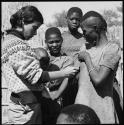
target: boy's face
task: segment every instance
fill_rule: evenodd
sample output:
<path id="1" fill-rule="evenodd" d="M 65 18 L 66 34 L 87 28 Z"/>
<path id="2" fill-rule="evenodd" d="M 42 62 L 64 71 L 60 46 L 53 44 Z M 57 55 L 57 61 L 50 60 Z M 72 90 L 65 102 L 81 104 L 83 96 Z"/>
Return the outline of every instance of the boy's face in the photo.
<path id="1" fill-rule="evenodd" d="M 61 37 L 57 34 L 53 33 L 55 34 L 51 34 L 47 37 L 46 42 L 51 55 L 56 55 L 60 54 L 62 42 L 63 41 L 62 37 Z"/>
<path id="2" fill-rule="evenodd" d="M 79 28 L 81 20 L 81 17 L 79 13 L 75 12 L 74 12 L 68 16 L 67 19 L 68 27 L 73 30 L 76 29 L 77 30 Z"/>

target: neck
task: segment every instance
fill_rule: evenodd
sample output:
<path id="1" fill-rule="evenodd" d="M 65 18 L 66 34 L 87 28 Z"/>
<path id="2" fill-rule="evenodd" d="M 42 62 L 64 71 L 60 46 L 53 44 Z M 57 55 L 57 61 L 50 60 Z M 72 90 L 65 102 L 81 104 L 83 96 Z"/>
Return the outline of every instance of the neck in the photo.
<path id="1" fill-rule="evenodd" d="M 101 39 L 97 40 L 96 45 L 96 47 L 101 47 L 105 45 L 109 42 L 107 38 L 106 34 L 102 34 L 101 33 L 100 38 Z"/>
<path id="2" fill-rule="evenodd" d="M 11 29 L 7 31 L 9 33 L 7 34 L 12 34 L 24 40 L 25 39 L 21 28 L 17 28 L 15 29 Z"/>
<path id="3" fill-rule="evenodd" d="M 82 37 L 82 34 L 78 32 L 78 29 L 73 29 L 75 30 L 69 29 L 70 33 L 76 38 L 77 38 L 77 39 Z"/>
<path id="4" fill-rule="evenodd" d="M 49 53 L 52 55 L 50 56 L 58 57 L 62 54 L 60 53 L 55 53 L 57 54 L 53 53 Z"/>

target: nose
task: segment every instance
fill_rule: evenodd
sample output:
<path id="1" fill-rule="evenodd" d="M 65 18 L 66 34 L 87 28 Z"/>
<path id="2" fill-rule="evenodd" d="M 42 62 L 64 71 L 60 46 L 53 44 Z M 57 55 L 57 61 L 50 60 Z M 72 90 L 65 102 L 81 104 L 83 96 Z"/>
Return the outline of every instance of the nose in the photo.
<path id="1" fill-rule="evenodd" d="M 54 48 L 56 45 L 57 47 L 57 43 L 53 43 Z"/>
<path id="2" fill-rule="evenodd" d="M 77 20 L 75 19 L 73 19 L 73 23 L 76 24 L 77 22 Z"/>

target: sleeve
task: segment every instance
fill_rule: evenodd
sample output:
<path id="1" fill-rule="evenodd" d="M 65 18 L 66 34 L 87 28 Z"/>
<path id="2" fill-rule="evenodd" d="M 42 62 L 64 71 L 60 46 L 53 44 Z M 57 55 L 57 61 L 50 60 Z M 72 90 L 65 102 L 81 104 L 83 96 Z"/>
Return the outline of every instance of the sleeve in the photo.
<path id="1" fill-rule="evenodd" d="M 74 62 L 72 58 L 68 56 L 65 56 L 65 59 L 62 65 L 62 69 L 63 69 L 69 66 L 73 66 L 74 64 Z"/>
<path id="2" fill-rule="evenodd" d="M 80 53 L 82 51 L 86 51 L 86 47 L 85 44 L 83 44 L 80 49 Z"/>
<path id="3" fill-rule="evenodd" d="M 27 50 L 28 51 L 24 51 L 20 49 L 20 50 L 13 54 L 9 57 L 9 61 L 13 68 L 16 74 L 20 76 L 22 79 L 26 79 L 32 84 L 36 84 L 37 82 L 40 78 L 42 73 L 42 69 L 40 67 L 38 59 L 37 61 L 32 55 L 31 57 L 31 53 L 29 56 L 29 51 Z M 19 46 L 18 47 L 19 49 Z M 24 49 L 24 46 L 23 47 Z"/>
<path id="4" fill-rule="evenodd" d="M 99 65 L 102 65 L 107 67 L 113 70 L 114 70 L 118 63 L 121 57 L 120 54 L 120 49 L 118 45 L 116 44 L 111 44 L 111 45 L 107 47 L 100 61 Z"/>

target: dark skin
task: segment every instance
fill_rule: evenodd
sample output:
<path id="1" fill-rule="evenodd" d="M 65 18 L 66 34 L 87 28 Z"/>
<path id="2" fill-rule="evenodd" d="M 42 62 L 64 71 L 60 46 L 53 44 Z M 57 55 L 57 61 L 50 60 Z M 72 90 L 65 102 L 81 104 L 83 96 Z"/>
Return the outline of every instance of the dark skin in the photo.
<path id="1" fill-rule="evenodd" d="M 103 46 L 107 43 L 107 39 L 104 33 L 105 32 L 101 32 L 100 36 L 99 36 L 99 34 L 95 31 L 97 30 L 93 28 L 95 27 L 88 27 L 84 25 L 82 25 L 82 29 L 85 33 L 84 36 L 87 40 L 90 39 L 91 40 L 90 41 L 86 41 L 90 44 L 91 44 L 92 47 L 93 45 L 93 43 L 96 42 L 96 46 L 99 47 Z M 96 69 L 91 71 L 89 74 L 94 86 L 97 87 L 104 86 L 106 82 L 105 82 L 108 78 L 111 75 L 109 74 L 113 71 L 109 68 L 104 66 L 100 66 L 99 70 Z M 85 63 L 87 67 L 88 71 L 93 68 L 94 68 L 94 65 L 93 64 L 89 53 L 85 51 L 81 51 L 83 52 L 80 52 L 78 57 L 80 61 L 85 62 Z M 106 41 L 106 43 L 103 43 L 103 41 Z M 101 36 L 103 37 L 100 38 L 100 37 Z M 89 38 L 91 38 L 93 39 L 91 39 Z"/>
<path id="2" fill-rule="evenodd" d="M 78 28 L 80 27 L 80 23 L 82 19 L 81 17 L 83 16 L 76 12 L 71 13 L 73 14 L 68 15 L 67 20 L 69 30 L 72 35 L 78 39 L 82 37 L 82 34 L 78 32 Z"/>
<path id="3" fill-rule="evenodd" d="M 54 34 L 51 34 L 47 37 L 46 42 L 51 55 L 55 56 L 56 57 L 60 56 L 61 52 L 60 54 L 61 48 L 61 46 L 63 41 L 62 36 L 61 38 L 58 34 L 52 33 Z"/>

